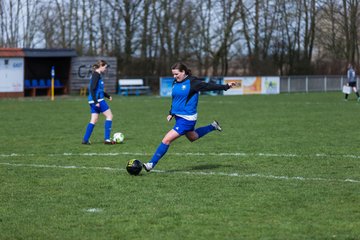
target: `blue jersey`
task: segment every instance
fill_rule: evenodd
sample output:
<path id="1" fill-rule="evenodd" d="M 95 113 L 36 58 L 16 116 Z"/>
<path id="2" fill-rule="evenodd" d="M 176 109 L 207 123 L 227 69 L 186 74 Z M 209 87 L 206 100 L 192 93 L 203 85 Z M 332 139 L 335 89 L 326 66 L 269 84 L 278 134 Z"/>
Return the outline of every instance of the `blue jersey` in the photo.
<path id="1" fill-rule="evenodd" d="M 348 81 L 349 83 L 352 82 L 356 82 L 356 76 L 355 72 L 353 68 L 349 68 L 347 74 Z"/>
<path id="2" fill-rule="evenodd" d="M 99 102 L 103 100 L 104 100 L 104 96 L 106 97 L 110 96 L 104 92 L 104 82 L 101 75 L 97 72 L 94 72 L 91 76 L 89 86 L 89 90 L 88 101 L 90 104 L 93 103 L 97 104 Z"/>
<path id="3" fill-rule="evenodd" d="M 173 83 L 172 94 L 172 104 L 170 112 L 171 115 L 184 116 L 196 116 L 197 112 L 197 108 L 198 102 L 199 92 L 203 91 L 226 90 L 230 89 L 228 85 L 223 85 L 211 83 L 207 83 L 195 77 L 189 76 L 182 81 L 178 83 L 175 79 Z"/>

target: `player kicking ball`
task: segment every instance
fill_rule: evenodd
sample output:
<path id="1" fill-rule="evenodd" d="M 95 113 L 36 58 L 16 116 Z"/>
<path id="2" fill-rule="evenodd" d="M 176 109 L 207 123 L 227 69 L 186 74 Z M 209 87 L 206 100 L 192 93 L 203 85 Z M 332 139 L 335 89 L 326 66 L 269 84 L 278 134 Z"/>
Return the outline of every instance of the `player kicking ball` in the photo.
<path id="1" fill-rule="evenodd" d="M 175 126 L 167 133 L 158 147 L 151 160 L 147 163 L 143 163 L 143 168 L 148 172 L 154 168 L 167 151 L 171 143 L 183 135 L 185 135 L 189 141 L 193 142 L 215 130 L 220 131 L 222 130 L 220 125 L 217 121 L 213 121 L 211 124 L 195 129 L 197 118 L 197 109 L 199 94 L 199 92 L 206 91 L 227 90 L 237 85 L 234 81 L 224 85 L 204 82 L 196 77 L 191 75 L 191 70 L 183 63 L 179 62 L 174 64 L 171 68 L 172 73 L 175 79 L 174 79 L 172 91 L 172 102 L 171 109 L 167 118 L 168 122 L 175 118 Z"/>

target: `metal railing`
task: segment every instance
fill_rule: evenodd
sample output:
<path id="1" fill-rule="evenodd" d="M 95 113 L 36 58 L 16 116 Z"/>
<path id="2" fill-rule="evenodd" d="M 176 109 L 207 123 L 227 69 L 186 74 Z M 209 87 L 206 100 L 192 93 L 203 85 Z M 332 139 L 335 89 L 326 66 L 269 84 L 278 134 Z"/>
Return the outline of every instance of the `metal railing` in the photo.
<path id="1" fill-rule="evenodd" d="M 303 76 L 297 75 L 299 76 L 280 76 L 280 93 L 290 93 L 313 92 L 322 92 L 341 91 L 343 86 L 347 81 L 346 75 L 319 75 Z M 144 84 L 150 86 L 153 93 L 158 94 L 159 88 L 159 77 L 143 77 L 144 80 Z M 357 80 L 357 86 L 359 86 L 359 77 Z"/>
<path id="2" fill-rule="evenodd" d="M 342 87 L 347 81 L 346 76 L 342 75 L 332 75 L 330 76 L 284 76 L 280 77 L 280 92 L 283 93 L 307 92 L 320 92 L 337 91 L 341 91 Z M 357 85 L 359 80 L 357 79 Z"/>

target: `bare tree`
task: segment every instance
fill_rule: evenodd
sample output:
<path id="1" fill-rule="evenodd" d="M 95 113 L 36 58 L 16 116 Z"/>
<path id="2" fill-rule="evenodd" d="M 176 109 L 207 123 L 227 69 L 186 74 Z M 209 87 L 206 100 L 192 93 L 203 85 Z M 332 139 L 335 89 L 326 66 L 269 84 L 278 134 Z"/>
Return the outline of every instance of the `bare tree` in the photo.
<path id="1" fill-rule="evenodd" d="M 81 9 L 81 6 L 83 6 L 84 2 L 80 2 L 80 0 L 75 0 L 72 11 L 73 11 L 74 19 L 74 42 L 74 46 L 73 46 L 79 54 L 82 54 L 83 53 L 82 44 L 84 36 L 84 21 L 83 21 L 78 13 Z M 80 15 L 83 16 L 85 15 Z"/>
<path id="2" fill-rule="evenodd" d="M 22 40 L 23 38 L 23 47 L 25 47 L 30 48 L 34 46 L 35 37 L 38 31 L 39 23 L 36 17 L 39 13 L 40 7 L 39 7 L 41 3 L 40 0 L 33 0 L 35 1 L 26 0 L 24 4 L 25 4 L 24 9 L 22 16 L 24 16 L 19 20 L 23 23 L 22 26 L 22 31 L 24 34 Z"/>
<path id="3" fill-rule="evenodd" d="M 6 42 L 5 35 L 4 36 L 6 25 L 5 6 L 5 2 L 2 0 L 0 0 L 0 47 L 5 47 Z"/>
<path id="4" fill-rule="evenodd" d="M 195 8 L 197 15 L 198 19 L 195 23 L 195 28 L 200 30 L 198 32 L 198 37 L 192 41 L 192 47 L 197 65 L 196 63 L 200 75 L 207 76 L 210 74 L 211 60 L 210 52 L 211 48 L 211 37 L 210 30 L 211 32 L 212 14 L 213 9 L 212 4 L 212 0 L 207 0 L 205 1 L 199 1 Z"/>
<path id="5" fill-rule="evenodd" d="M 86 19 L 85 17 L 86 26 L 85 30 L 88 34 L 88 41 L 89 47 L 87 52 L 89 56 L 96 55 L 97 55 L 97 41 L 96 37 L 97 33 L 97 23 L 96 25 L 97 19 L 96 14 L 98 14 L 97 9 L 97 7 L 94 1 L 91 1 L 90 5 L 89 3 L 88 6 L 88 11 L 86 11 Z"/>
<path id="6" fill-rule="evenodd" d="M 301 48 L 301 31 L 302 27 L 301 16 L 301 4 L 296 0 L 289 1 L 283 0 L 279 1 L 280 8 L 281 22 L 278 26 L 282 29 L 282 35 L 284 47 L 283 46 L 284 52 L 285 57 L 286 55 L 286 64 L 288 65 L 287 70 L 287 74 L 294 74 L 296 65 L 299 61 L 300 57 L 300 53 L 299 51 Z"/>
<path id="7" fill-rule="evenodd" d="M 153 48 L 154 42 L 151 33 L 153 32 L 149 30 L 154 28 L 154 19 L 153 14 L 151 10 L 151 0 L 144 0 L 143 3 L 143 13 L 141 21 L 139 25 L 143 27 L 141 27 L 140 40 L 140 64 L 143 66 L 141 67 L 136 68 L 139 69 L 139 74 L 145 75 L 148 74 L 153 74 L 154 72 L 155 58 L 153 54 Z"/>
<path id="8" fill-rule="evenodd" d="M 345 72 L 345 69 L 348 62 L 351 62 L 355 64 L 359 64 L 359 49 L 357 37 L 359 30 L 359 19 L 356 17 L 359 13 L 359 2 L 355 0 L 349 1 L 323 0 L 319 9 L 319 16 L 316 23 L 316 32 L 315 45 L 317 49 L 317 57 L 318 61 L 316 66 L 319 71 L 338 74 L 340 72 Z"/>
<path id="9" fill-rule="evenodd" d="M 343 0 L 343 25 L 344 29 L 345 43 L 346 57 L 349 62 L 355 62 L 355 57 L 357 53 L 358 56 L 357 37 L 357 33 L 358 29 L 357 25 L 358 25 L 357 15 L 359 11 L 359 1 L 355 0 Z"/>
<path id="10" fill-rule="evenodd" d="M 139 7 L 141 0 L 124 0 L 124 6 L 122 14 L 124 18 L 125 26 L 125 63 L 131 65 L 132 55 L 136 49 L 135 44 L 137 45 L 139 43 L 134 43 L 134 37 L 136 32 L 136 28 L 139 26 L 140 20 L 140 13 L 141 9 Z"/>
<path id="11" fill-rule="evenodd" d="M 168 46 L 169 42 L 167 42 L 167 36 L 170 36 L 169 30 L 171 29 L 170 16 L 172 16 L 170 0 L 165 0 L 163 1 L 153 1 L 153 11 L 155 19 L 156 24 L 155 33 L 155 54 L 158 58 L 158 62 L 156 71 L 161 72 L 166 66 L 167 62 L 171 61 L 173 53 L 172 52 L 172 45 Z"/>
<path id="12" fill-rule="evenodd" d="M 0 47 L 22 47 L 75 48 L 79 55 L 104 55 L 115 56 L 118 60 L 118 69 L 122 75 L 151 74 L 159 75 L 168 74 L 169 64 L 178 61 L 188 61 L 195 67 L 195 71 L 202 75 L 253 74 L 301 74 L 333 72 L 338 71 L 340 66 L 347 62 L 360 63 L 360 55 L 358 37 L 360 23 L 359 12 L 359 0 L 235 0 L 206 0 L 202 1 L 190 0 L 66 0 L 45 1 L 41 0 L 0 0 Z"/>
<path id="13" fill-rule="evenodd" d="M 229 65 L 228 65 L 230 49 L 234 42 L 238 40 L 236 36 L 234 31 L 234 27 L 240 18 L 239 11 L 240 13 L 240 6 L 242 5 L 242 1 L 221 0 L 215 4 L 213 9 L 214 15 L 219 17 L 212 19 L 218 24 L 213 24 L 214 28 L 212 38 L 210 53 L 212 57 L 212 66 L 214 75 L 227 75 Z M 222 5 L 223 9 L 221 11 L 220 8 Z M 219 9 L 220 12 L 215 11 Z"/>
<path id="14" fill-rule="evenodd" d="M 279 6 L 279 2 L 269 0 L 263 1 L 257 0 L 255 1 L 242 2 L 240 10 L 242 25 L 241 34 L 244 35 L 247 52 L 248 64 L 249 73 L 253 74 L 266 73 L 272 73 L 276 72 L 276 68 L 272 59 L 272 55 L 276 55 L 277 48 L 272 47 L 277 44 L 278 39 L 275 38 L 275 35 L 279 36 L 282 28 L 277 28 L 279 25 L 279 14 L 280 10 Z"/>
<path id="15" fill-rule="evenodd" d="M 3 46 L 6 47 L 17 47 L 21 46 L 21 38 L 19 30 L 19 22 L 22 6 L 22 1 L 20 0 L 11 0 L 7 1 L 1 1 L 1 12 L 0 10 L 2 37 Z"/>
<path id="16" fill-rule="evenodd" d="M 154 49 L 154 54 L 158 59 L 156 72 L 160 73 L 167 72 L 169 66 L 172 62 L 186 60 L 190 57 L 186 50 L 189 45 L 190 34 L 192 28 L 189 22 L 192 16 L 191 11 L 187 11 L 184 9 L 185 5 L 185 0 L 181 0 L 174 3 L 170 0 L 163 0 L 161 1 L 153 1 L 152 11 L 154 15 L 155 23 L 155 27 L 154 32 L 155 36 Z M 186 9 L 192 9 L 188 5 Z M 191 4 L 188 1 L 187 4 Z"/>
<path id="17" fill-rule="evenodd" d="M 128 74 L 131 69 L 130 67 L 132 63 L 134 53 L 138 50 L 139 40 L 134 38 L 140 33 L 139 29 L 142 17 L 143 7 L 141 0 L 130 0 L 114 1 L 104 0 L 109 5 L 111 9 L 117 13 L 117 17 L 113 16 L 112 20 L 108 21 L 114 24 L 114 20 L 116 19 L 121 23 L 115 27 L 122 28 L 124 33 L 124 39 L 117 39 L 115 44 L 118 46 L 120 45 L 116 42 L 123 40 L 124 42 L 124 49 L 118 49 L 125 54 L 122 59 L 120 56 L 120 67 L 123 74 Z M 108 22 L 104 23 L 102 24 L 108 24 Z"/>
<path id="18" fill-rule="evenodd" d="M 58 23 L 59 23 L 60 33 L 59 39 L 60 41 L 59 43 L 62 48 L 66 48 L 67 46 L 66 41 L 67 43 L 66 28 L 67 28 L 71 30 L 71 26 L 65 26 L 67 25 L 66 22 L 68 20 L 67 16 L 64 15 L 70 12 L 68 10 L 66 7 L 66 5 L 65 1 L 55 0 Z"/>
<path id="19" fill-rule="evenodd" d="M 292 69 L 294 73 L 299 74 L 309 74 L 313 73 L 311 63 L 313 50 L 314 46 L 315 32 L 315 24 L 317 12 L 315 0 L 303 0 L 296 5 L 296 11 L 295 15 L 297 20 L 297 32 L 298 36 L 296 38 L 297 40 L 295 52 L 296 51 L 295 57 L 296 62 Z"/>

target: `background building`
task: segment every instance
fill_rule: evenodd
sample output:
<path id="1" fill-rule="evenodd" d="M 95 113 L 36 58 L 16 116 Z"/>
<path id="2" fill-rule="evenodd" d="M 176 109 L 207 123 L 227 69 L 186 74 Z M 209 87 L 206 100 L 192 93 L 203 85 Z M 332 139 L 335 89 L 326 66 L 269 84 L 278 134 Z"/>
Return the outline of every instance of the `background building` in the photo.
<path id="1" fill-rule="evenodd" d="M 116 58 L 106 57 L 78 57 L 74 49 L 40 49 L 0 48 L 0 97 L 4 97 L 43 96 L 50 95 L 51 81 L 51 71 L 54 66 L 55 73 L 54 79 L 55 87 L 55 95 L 61 94 L 78 93 L 81 88 L 87 87 L 91 71 L 92 64 L 101 59 L 107 60 L 111 67 L 105 75 L 107 83 L 107 91 L 110 93 L 116 93 L 116 65 L 117 67 Z"/>

